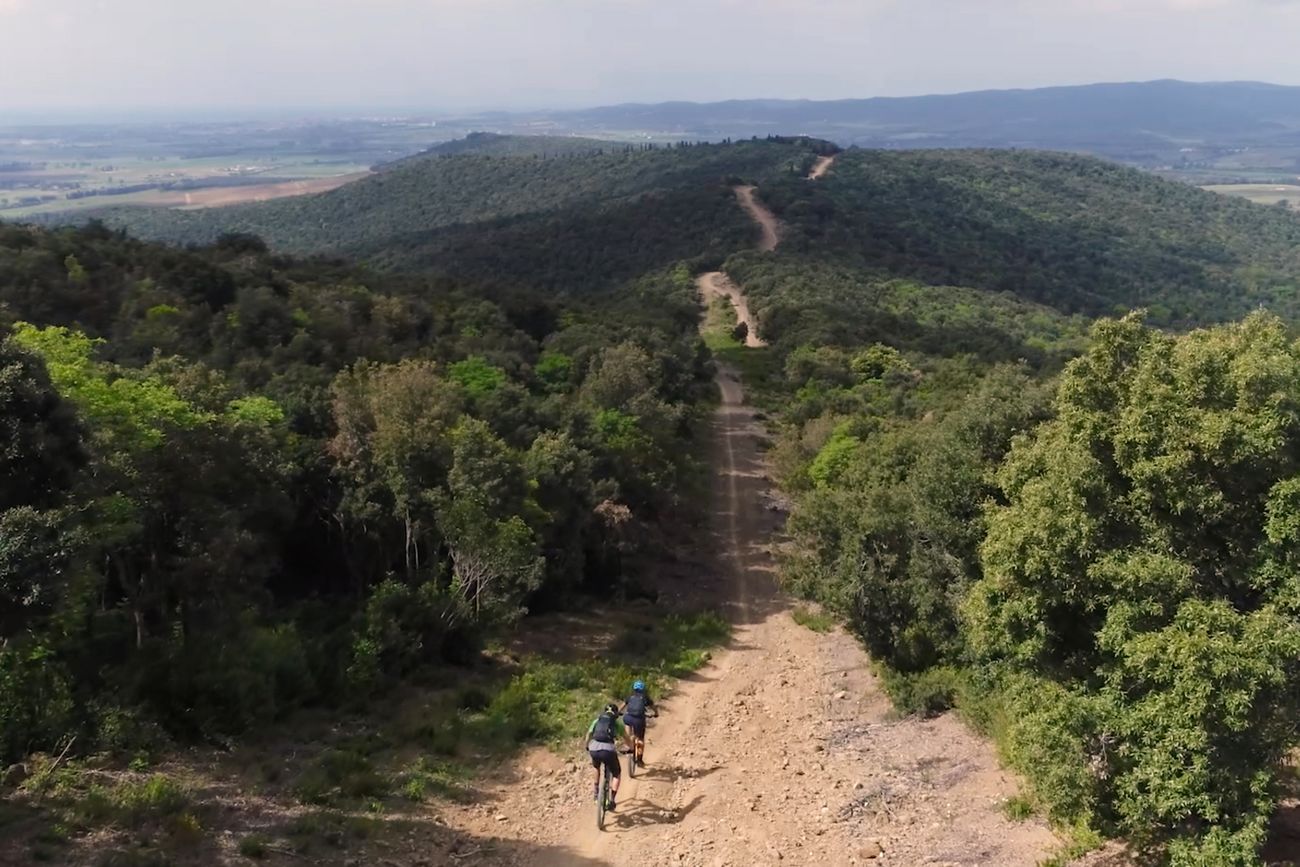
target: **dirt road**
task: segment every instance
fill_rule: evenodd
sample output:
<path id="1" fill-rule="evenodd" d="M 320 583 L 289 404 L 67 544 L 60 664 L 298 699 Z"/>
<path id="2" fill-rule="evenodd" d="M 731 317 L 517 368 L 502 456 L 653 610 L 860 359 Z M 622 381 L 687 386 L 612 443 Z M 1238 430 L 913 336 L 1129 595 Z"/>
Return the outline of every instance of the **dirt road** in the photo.
<path id="1" fill-rule="evenodd" d="M 817 180 L 824 176 L 831 168 L 835 160 L 835 156 L 819 156 L 808 176 L 807 180 Z"/>
<path id="2" fill-rule="evenodd" d="M 755 187 L 750 185 L 734 187 L 738 201 L 742 207 L 758 225 L 762 232 L 757 248 L 766 252 L 774 251 L 780 243 L 779 222 L 773 213 L 755 197 Z"/>
<path id="3" fill-rule="evenodd" d="M 713 530 L 719 555 L 713 589 L 737 628 L 729 646 L 661 701 L 663 715 L 648 732 L 647 769 L 635 780 L 625 777 L 618 807 L 603 832 L 595 828 L 586 763 L 539 751 L 524 760 L 528 767 L 521 780 L 496 790 L 487 803 L 466 809 L 462 828 L 481 837 L 493 835 L 514 864 L 678 865 L 865 864 L 1034 865 L 1059 844 L 1041 820 L 1011 822 L 1000 805 L 1017 791 L 1017 781 L 1000 769 L 989 746 L 952 717 L 895 719 L 859 644 L 841 631 L 821 635 L 795 623 L 774 579 L 769 547 L 780 531 L 780 516 L 767 506 L 769 486 L 760 442 L 765 432 L 748 406 L 734 371 L 723 368 L 717 376 L 723 400 L 713 423 L 716 508 Z"/>
<path id="4" fill-rule="evenodd" d="M 738 321 L 747 323 L 746 346 L 753 348 L 765 346 L 766 342 L 758 336 L 758 324 L 749 307 L 746 297 L 740 289 L 727 275 L 721 272 L 706 272 L 697 278 L 696 285 L 702 296 L 707 300 L 713 297 L 724 297 L 729 299 L 736 311 Z"/>
<path id="5" fill-rule="evenodd" d="M 859 642 L 841 630 L 819 634 L 794 622 L 791 603 L 777 588 L 770 549 L 782 533 L 762 446 L 767 433 L 748 404 L 736 372 L 723 365 L 716 376 L 722 400 L 713 421 L 713 566 L 702 590 L 736 627 L 729 645 L 659 702 L 663 714 L 648 731 L 647 768 L 635 780 L 624 776 L 619 805 L 602 832 L 596 828 L 590 795 L 591 771 L 582 754 L 562 758 L 539 748 L 503 774 L 486 799 L 447 817 L 452 828 L 489 842 L 477 863 L 534 865 L 683 865 L 689 867 L 779 864 L 860 865 L 1035 865 L 1061 845 L 1042 820 L 1011 821 L 1001 806 L 1019 791 L 1017 779 L 1001 769 L 990 746 L 953 717 L 896 719 Z M 762 345 L 742 292 L 719 271 L 698 278 L 702 293 L 729 297 L 750 329 L 750 346 Z M 773 250 L 779 241 L 775 217 L 755 199 L 753 187 L 738 187 L 737 198 L 763 229 L 762 250 Z"/>

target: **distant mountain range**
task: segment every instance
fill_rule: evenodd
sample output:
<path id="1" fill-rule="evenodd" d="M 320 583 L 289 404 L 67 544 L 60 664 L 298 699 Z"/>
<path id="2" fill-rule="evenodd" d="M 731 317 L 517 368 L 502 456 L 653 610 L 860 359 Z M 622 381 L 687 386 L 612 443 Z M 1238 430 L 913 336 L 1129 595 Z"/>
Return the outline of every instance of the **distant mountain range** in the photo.
<path id="1" fill-rule="evenodd" d="M 494 116 L 512 130 L 548 131 L 605 137 L 666 136 L 710 140 L 768 134 L 807 135 L 850 145 L 877 147 L 1006 147 L 1082 150 L 1139 163 L 1167 163 L 1190 150 L 1269 146 L 1287 148 L 1300 147 L 1300 88 L 1251 82 L 1199 83 L 1160 81 L 961 93 L 952 95 L 824 101 L 802 100 L 738 100 L 714 103 L 627 104 L 581 110 Z"/>

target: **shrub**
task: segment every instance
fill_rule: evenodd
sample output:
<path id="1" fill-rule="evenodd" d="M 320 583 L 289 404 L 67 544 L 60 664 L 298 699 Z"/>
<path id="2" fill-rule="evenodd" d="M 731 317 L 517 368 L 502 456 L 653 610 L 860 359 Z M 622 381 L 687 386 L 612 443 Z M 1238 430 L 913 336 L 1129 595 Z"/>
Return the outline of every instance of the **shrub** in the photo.
<path id="1" fill-rule="evenodd" d="M 238 847 L 239 855 L 255 860 L 262 860 L 267 854 L 270 841 L 266 836 L 259 834 L 251 834 L 241 839 Z"/>
<path id="2" fill-rule="evenodd" d="M 329 749 L 322 753 L 299 777 L 294 786 L 295 794 L 302 803 L 320 805 L 333 804 L 341 799 L 352 801 L 386 796 L 389 792 L 389 783 L 374 767 L 370 760 L 357 751 L 348 749 Z"/>
<path id="3" fill-rule="evenodd" d="M 356 630 L 347 676 L 350 686 L 365 695 L 381 687 L 389 678 L 408 673 L 420 665 L 442 659 L 452 645 L 457 645 L 459 654 L 478 644 L 477 636 L 465 626 L 452 627 L 448 624 L 468 621 L 455 615 L 463 605 L 459 599 L 431 582 L 411 585 L 390 579 L 378 585 L 371 594 Z"/>

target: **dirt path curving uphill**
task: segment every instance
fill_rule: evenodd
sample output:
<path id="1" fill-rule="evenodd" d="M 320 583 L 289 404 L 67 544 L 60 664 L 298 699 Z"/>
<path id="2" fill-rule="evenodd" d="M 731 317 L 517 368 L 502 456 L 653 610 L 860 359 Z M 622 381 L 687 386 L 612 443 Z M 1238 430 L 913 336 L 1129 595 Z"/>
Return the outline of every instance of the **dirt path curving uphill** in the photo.
<path id="1" fill-rule="evenodd" d="M 819 156 L 806 179 L 815 181 L 825 176 L 832 166 L 835 160 L 835 156 Z"/>
<path id="2" fill-rule="evenodd" d="M 773 213 L 755 197 L 756 186 L 748 185 L 734 187 L 738 201 L 742 207 L 761 228 L 762 234 L 757 247 L 760 251 L 769 252 L 774 251 L 780 242 L 779 222 Z"/>
<path id="3" fill-rule="evenodd" d="M 635 779 L 624 778 L 618 809 L 597 831 L 590 798 L 590 772 L 581 755 L 566 760 L 540 750 L 526 759 L 523 777 L 495 790 L 486 805 L 466 808 L 467 829 L 480 836 L 495 835 L 512 863 L 539 865 L 683 865 L 687 867 L 786 864 L 864 865 L 1032 865 L 1051 854 L 1060 843 L 1041 820 L 1014 822 L 1005 817 L 1000 805 L 1017 791 L 1017 781 L 999 767 L 991 748 L 952 717 L 895 719 L 861 646 L 842 630 L 820 635 L 793 622 L 788 601 L 777 589 L 769 547 L 780 534 L 781 517 L 772 509 L 762 447 L 765 431 L 748 405 L 735 371 L 722 367 L 716 378 L 723 399 L 713 422 L 715 510 L 712 529 L 719 557 L 707 589 L 736 626 L 731 643 L 706 667 L 661 700 L 662 714 L 648 732 L 647 768 Z M 505 864 L 487 855 L 476 863 Z M 521 860 L 529 844 L 539 848 Z"/>
<path id="4" fill-rule="evenodd" d="M 685 679 L 659 702 L 662 715 L 648 731 L 647 768 L 635 780 L 624 776 L 617 809 L 602 832 L 595 827 L 590 791 L 591 771 L 576 742 L 573 756 L 560 757 L 539 748 L 503 772 L 484 800 L 447 815 L 451 826 L 490 842 L 476 864 L 563 867 L 570 865 L 682 865 L 686 867 L 787 864 L 862 865 L 977 865 L 1031 867 L 1059 850 L 1060 841 L 1042 820 L 1011 821 L 1001 806 L 1019 791 L 1018 780 L 999 766 L 991 745 L 973 734 L 953 716 L 897 719 L 860 643 L 841 629 L 819 635 L 793 621 L 790 602 L 777 587 L 771 549 L 783 532 L 763 453 L 766 431 L 746 399 L 737 371 L 720 364 L 716 379 L 722 400 L 713 420 L 713 565 L 698 590 L 735 625 L 731 642 L 705 668 Z M 763 346 L 741 290 L 719 271 L 698 278 L 702 294 L 728 297 L 749 327 L 749 346 Z M 754 198 L 753 187 L 738 187 L 738 200 L 763 228 L 763 250 L 773 250 L 779 241 L 776 218 Z"/>

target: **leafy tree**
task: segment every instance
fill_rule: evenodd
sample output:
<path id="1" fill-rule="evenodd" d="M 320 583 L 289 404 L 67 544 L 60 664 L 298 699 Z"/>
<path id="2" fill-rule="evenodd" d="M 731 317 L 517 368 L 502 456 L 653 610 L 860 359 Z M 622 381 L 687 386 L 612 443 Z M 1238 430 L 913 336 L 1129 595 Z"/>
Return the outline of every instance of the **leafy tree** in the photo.
<path id="1" fill-rule="evenodd" d="M 444 482 L 452 460 L 451 431 L 462 413 L 463 395 L 460 386 L 441 377 L 434 363 L 412 360 L 386 366 L 361 363 L 339 375 L 332 386 L 336 433 L 330 447 L 345 481 L 338 520 L 389 548 L 393 535 L 382 530 L 386 522 L 401 527 L 399 563 L 410 576 L 423 566 L 436 527 L 435 508 L 438 490 Z"/>
<path id="2" fill-rule="evenodd" d="M 1147 328 L 1136 315 L 1095 327 L 1092 350 L 1067 368 L 1056 399 L 1056 418 L 1016 444 L 997 478 L 1008 504 L 992 511 L 981 555 L 984 577 L 973 586 L 965 611 L 971 648 L 979 658 L 999 668 L 1041 674 L 1080 694 L 1099 696 L 1108 709 L 1083 735 L 1092 743 L 1101 820 L 1113 817 L 1119 829 L 1149 843 L 1169 842 L 1167 853 L 1176 864 L 1253 864 L 1273 802 L 1276 769 L 1296 740 L 1291 722 L 1300 708 L 1300 629 L 1294 618 L 1300 598 L 1294 577 L 1296 481 L 1300 440 L 1300 353 L 1277 318 L 1258 312 L 1242 322 L 1177 337 Z"/>

